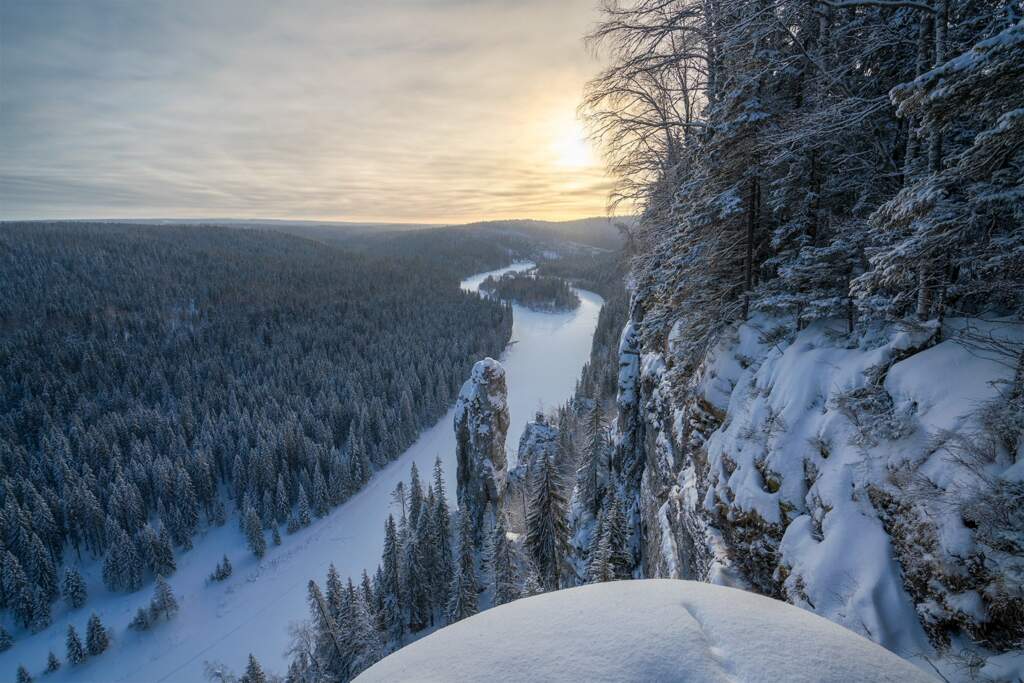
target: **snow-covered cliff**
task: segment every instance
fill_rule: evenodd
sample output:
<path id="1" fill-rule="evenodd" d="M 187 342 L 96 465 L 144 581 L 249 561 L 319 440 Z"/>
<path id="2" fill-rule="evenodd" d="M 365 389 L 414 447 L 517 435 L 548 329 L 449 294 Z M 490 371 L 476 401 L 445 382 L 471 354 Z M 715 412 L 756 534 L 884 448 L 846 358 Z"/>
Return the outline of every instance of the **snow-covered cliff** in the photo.
<path id="1" fill-rule="evenodd" d="M 457 468 L 457 495 L 459 507 L 472 515 L 478 530 L 489 504 L 496 510 L 500 509 L 507 476 L 506 437 L 509 421 L 505 370 L 499 362 L 489 357 L 475 363 L 470 378 L 463 385 L 455 406 L 454 427 L 456 435 Z"/>
<path id="2" fill-rule="evenodd" d="M 766 317 L 755 317 L 722 337 L 693 373 L 676 366 L 673 335 L 660 349 L 641 349 L 636 321 L 624 329 L 620 351 L 616 467 L 639 516 L 640 558 L 645 577 L 687 578 L 750 589 L 804 607 L 929 667 L 924 659 L 973 662 L 981 673 L 999 681 L 1021 665 L 1024 633 L 1024 456 L 1020 378 L 1014 383 L 1015 359 L 1000 351 L 1023 334 L 1018 323 L 947 320 L 941 335 L 935 326 L 878 328 L 849 336 L 843 323 L 818 322 L 797 333 Z"/>

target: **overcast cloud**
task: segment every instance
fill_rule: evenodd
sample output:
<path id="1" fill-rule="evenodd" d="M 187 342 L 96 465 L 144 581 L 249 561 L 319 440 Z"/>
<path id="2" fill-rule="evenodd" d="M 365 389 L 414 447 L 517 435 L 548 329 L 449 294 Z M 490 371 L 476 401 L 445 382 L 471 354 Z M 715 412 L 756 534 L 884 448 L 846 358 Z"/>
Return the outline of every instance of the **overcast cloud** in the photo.
<path id="1" fill-rule="evenodd" d="M 0 0 L 0 218 L 99 217 L 243 217 L 442 222 L 508 217 L 571 218 L 602 214 L 608 182 L 596 161 L 575 147 L 577 124 L 573 115 L 584 83 L 599 67 L 583 47 L 582 36 L 596 20 L 595 0 L 449 0 L 270 2 L 247 0 Z"/>

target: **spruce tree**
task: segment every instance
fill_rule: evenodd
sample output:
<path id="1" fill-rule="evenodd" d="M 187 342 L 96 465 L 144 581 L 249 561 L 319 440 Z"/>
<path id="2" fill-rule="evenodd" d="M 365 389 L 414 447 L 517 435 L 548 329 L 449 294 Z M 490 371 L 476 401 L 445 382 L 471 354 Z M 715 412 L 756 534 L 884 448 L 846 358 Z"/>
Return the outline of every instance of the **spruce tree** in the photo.
<path id="1" fill-rule="evenodd" d="M 325 598 L 333 618 L 338 619 L 341 614 L 343 605 L 342 605 L 345 589 L 335 566 L 332 562 L 329 566 L 325 583 Z"/>
<path id="2" fill-rule="evenodd" d="M 104 652 L 109 645 L 109 637 L 106 629 L 102 624 L 98 615 L 93 613 L 88 620 L 87 629 L 86 646 L 89 655 L 96 656 Z"/>
<path id="3" fill-rule="evenodd" d="M 266 541 L 261 522 L 254 508 L 250 507 L 245 514 L 245 533 L 249 548 L 257 558 L 261 558 L 265 555 L 266 549 Z"/>
<path id="4" fill-rule="evenodd" d="M 459 519 L 459 541 L 448 606 L 448 616 L 450 624 L 475 614 L 479 611 L 478 600 L 479 590 L 475 565 L 475 548 L 473 542 L 473 526 L 470 514 L 460 510 Z"/>
<path id="5" fill-rule="evenodd" d="M 142 607 L 139 607 L 136 612 L 128 627 L 133 630 L 140 631 L 148 630 L 152 625 L 152 616 L 150 610 Z"/>
<path id="6" fill-rule="evenodd" d="M 577 494 L 584 508 L 592 514 L 597 515 L 600 508 L 603 494 L 604 481 L 607 471 L 608 448 L 607 427 L 599 401 L 594 399 L 594 405 L 586 415 L 583 427 L 585 441 L 580 465 L 576 477 Z"/>
<path id="7" fill-rule="evenodd" d="M 12 647 L 13 643 L 13 639 L 9 632 L 2 626 L 0 626 L 0 652 L 6 651 Z"/>
<path id="8" fill-rule="evenodd" d="M 299 524 L 304 527 L 309 525 L 312 521 L 312 517 L 309 500 L 304 487 L 300 483 L 299 490 L 298 505 L 297 512 Z"/>
<path id="9" fill-rule="evenodd" d="M 74 626 L 69 624 L 67 629 L 66 640 L 67 661 L 73 666 L 81 664 L 86 659 L 86 652 Z"/>
<path id="10" fill-rule="evenodd" d="M 33 679 L 27 669 L 21 664 L 17 669 L 16 678 L 17 683 L 32 683 Z"/>
<path id="11" fill-rule="evenodd" d="M 447 608 L 453 572 L 451 522 L 447 500 L 441 458 L 437 457 L 434 464 L 433 481 L 433 488 L 436 500 L 433 517 L 431 521 L 433 554 L 433 585 L 434 605 L 443 613 Z"/>
<path id="12" fill-rule="evenodd" d="M 544 592 L 544 588 L 541 584 L 539 575 L 532 560 L 527 563 L 527 572 L 522 591 L 523 597 L 530 597 L 538 595 Z"/>
<path id="13" fill-rule="evenodd" d="M 87 589 L 83 578 L 77 570 L 69 567 L 65 572 L 63 583 L 63 596 L 68 606 L 72 609 L 77 609 L 84 605 L 87 599 Z"/>
<path id="14" fill-rule="evenodd" d="M 52 622 L 51 604 L 43 588 L 37 586 L 32 593 L 32 615 L 29 627 L 33 633 L 37 633 L 48 627 Z"/>
<path id="15" fill-rule="evenodd" d="M 153 595 L 150 604 L 150 612 L 156 618 L 162 616 L 167 619 L 173 616 L 178 610 L 178 604 L 172 590 L 169 585 L 163 577 L 158 575 L 156 578 L 156 582 Z"/>
<path id="16" fill-rule="evenodd" d="M 495 607 L 515 600 L 520 597 L 520 581 L 514 546 L 508 536 L 504 514 L 498 513 L 491 541 L 489 563 L 491 570 L 493 586 L 493 601 Z"/>
<path id="17" fill-rule="evenodd" d="M 615 577 L 612 567 L 610 563 L 611 551 L 609 547 L 609 538 L 607 533 L 603 533 L 599 538 L 589 560 L 587 578 L 590 583 L 606 582 L 614 579 Z"/>
<path id="18" fill-rule="evenodd" d="M 393 516 L 389 515 L 385 530 L 385 540 L 383 554 L 383 583 L 381 587 L 383 599 L 383 618 L 385 629 L 389 636 L 397 640 L 401 639 L 404 629 L 403 607 L 401 603 L 402 589 L 400 571 L 401 559 L 400 555 L 401 550 L 395 523 Z"/>
<path id="19" fill-rule="evenodd" d="M 153 563 L 152 570 L 154 574 L 166 576 L 173 574 L 176 570 L 176 562 L 170 536 L 165 526 L 161 525 L 160 531 L 153 545 L 152 553 L 153 557 Z"/>
<path id="20" fill-rule="evenodd" d="M 566 502 L 557 468 L 549 457 L 543 457 L 540 466 L 536 471 L 533 482 L 527 521 L 527 535 L 526 544 L 546 591 L 557 590 L 560 586 L 568 555 L 568 532 Z"/>
<path id="21" fill-rule="evenodd" d="M 248 662 L 243 676 L 239 679 L 239 683 L 267 683 L 267 678 L 256 658 L 250 653 L 248 657 Z"/>
<path id="22" fill-rule="evenodd" d="M 48 655 L 47 664 L 45 671 L 47 673 L 51 673 L 55 672 L 59 670 L 61 666 L 61 661 L 51 650 Z"/>
<path id="23" fill-rule="evenodd" d="M 430 590 L 431 578 L 428 572 L 430 561 L 428 556 L 431 552 L 430 543 L 429 515 L 417 513 L 418 526 L 410 536 L 405 553 L 405 569 L 403 573 L 407 606 L 408 622 L 411 630 L 415 632 L 427 626 L 430 619 Z"/>
<path id="24" fill-rule="evenodd" d="M 612 501 L 608 514 L 604 532 L 607 547 L 608 557 L 607 561 L 614 579 L 622 580 L 631 578 L 633 565 L 633 559 L 629 544 L 629 526 L 621 498 L 615 496 Z"/>
<path id="25" fill-rule="evenodd" d="M 409 492 L 409 520 L 410 528 L 417 528 L 418 526 L 420 513 L 422 509 L 423 497 L 423 491 L 417 467 L 414 461 L 411 466 L 411 470 Z"/>

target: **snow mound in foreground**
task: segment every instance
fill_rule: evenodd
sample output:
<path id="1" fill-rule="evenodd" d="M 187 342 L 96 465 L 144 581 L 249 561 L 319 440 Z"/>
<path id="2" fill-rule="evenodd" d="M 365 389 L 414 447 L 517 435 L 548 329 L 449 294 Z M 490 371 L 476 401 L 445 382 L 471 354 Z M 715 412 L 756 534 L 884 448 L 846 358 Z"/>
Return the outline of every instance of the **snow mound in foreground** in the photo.
<path id="1" fill-rule="evenodd" d="M 618 680 L 740 682 L 921 682 L 934 679 L 901 658 L 851 631 L 794 606 L 744 591 L 690 581 L 639 580 L 587 585 L 524 599 L 487 611 L 443 629 L 387 657 L 360 676 L 359 681 L 581 680 Z"/>

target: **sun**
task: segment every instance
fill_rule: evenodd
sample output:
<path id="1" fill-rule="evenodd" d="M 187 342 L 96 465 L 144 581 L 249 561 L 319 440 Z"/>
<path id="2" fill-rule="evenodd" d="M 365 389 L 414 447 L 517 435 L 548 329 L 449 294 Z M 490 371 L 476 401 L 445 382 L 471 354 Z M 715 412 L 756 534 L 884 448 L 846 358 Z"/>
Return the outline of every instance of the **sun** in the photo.
<path id="1" fill-rule="evenodd" d="M 557 165 L 564 168 L 578 169 L 594 165 L 595 159 L 591 146 L 579 121 L 574 118 L 555 126 L 551 148 Z"/>

